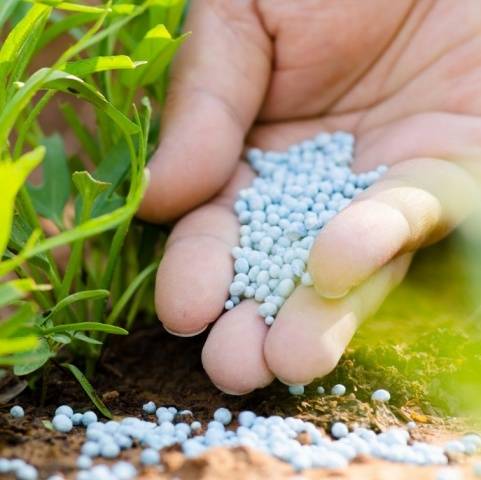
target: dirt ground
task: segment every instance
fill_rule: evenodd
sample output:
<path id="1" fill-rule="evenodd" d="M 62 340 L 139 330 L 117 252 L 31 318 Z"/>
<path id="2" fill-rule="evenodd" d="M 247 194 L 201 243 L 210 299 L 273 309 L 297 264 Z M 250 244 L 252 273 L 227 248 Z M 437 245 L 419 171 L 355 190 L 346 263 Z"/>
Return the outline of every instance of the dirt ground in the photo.
<path id="1" fill-rule="evenodd" d="M 226 406 L 234 412 L 250 408 L 259 414 L 293 416 L 314 422 L 321 427 L 326 427 L 334 420 L 345 420 L 352 426 L 365 425 L 381 430 L 414 419 L 420 424 L 413 437 L 438 443 L 470 430 L 470 426 L 458 419 L 445 419 L 427 415 L 417 406 L 374 406 L 369 402 L 363 402 L 352 392 L 344 397 L 320 396 L 311 393 L 301 397 L 290 396 L 284 385 L 277 383 L 266 389 L 241 397 L 232 397 L 219 392 L 209 381 L 200 364 L 202 338 L 182 339 L 173 337 L 163 332 L 161 327 L 150 327 L 133 333 L 128 337 L 112 339 L 99 366 L 94 383 L 103 399 L 116 417 L 141 414 L 141 405 L 151 399 L 157 404 L 191 409 L 198 420 L 205 421 L 210 419 L 214 410 L 220 406 Z M 38 395 L 33 396 L 28 389 L 14 401 L 25 407 L 26 415 L 24 419 L 14 419 L 7 413 L 11 403 L 0 412 L 0 456 L 21 458 L 39 467 L 41 479 L 59 471 L 74 479 L 75 463 L 83 437 L 83 429 L 67 435 L 48 430 L 42 421 L 51 418 L 54 408 L 61 403 L 67 403 L 80 411 L 91 407 L 79 385 L 62 369 L 52 368 L 45 405 L 37 405 Z M 319 478 L 360 479 L 435 479 L 439 468 L 417 468 L 366 459 L 359 459 L 344 471 L 311 470 L 298 475 L 286 464 L 254 451 L 240 448 L 234 450 L 216 449 L 195 460 L 186 460 L 175 447 L 163 454 L 163 467 L 142 470 L 140 479 L 284 479 L 315 479 Z M 471 478 L 473 458 L 452 461 L 456 468 L 466 474 L 461 478 Z M 121 454 L 123 458 L 137 462 L 139 453 L 137 448 Z"/>

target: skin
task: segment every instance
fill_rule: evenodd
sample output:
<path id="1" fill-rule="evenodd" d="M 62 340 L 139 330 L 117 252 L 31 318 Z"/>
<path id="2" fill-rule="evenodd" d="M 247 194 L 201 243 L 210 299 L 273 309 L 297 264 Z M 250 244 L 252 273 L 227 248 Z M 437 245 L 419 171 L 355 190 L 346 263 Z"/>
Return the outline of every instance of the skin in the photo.
<path id="1" fill-rule="evenodd" d="M 305 384 L 332 371 L 360 323 L 377 309 L 392 289 L 403 279 L 414 251 L 445 236 L 469 214 L 478 198 L 479 162 L 481 135 L 481 5 L 480 1 L 344 0 L 194 0 L 185 28 L 193 32 L 177 58 L 172 74 L 160 146 L 150 164 L 151 182 L 139 214 L 144 219 L 160 223 L 180 218 L 174 228 L 157 275 L 156 304 L 159 319 L 168 330 L 179 335 L 193 335 L 213 324 L 202 353 L 203 365 L 215 385 L 230 394 L 242 394 L 267 385 L 276 377 L 287 384 Z M 256 314 L 257 303 L 246 300 L 227 314 L 222 311 L 233 272 L 230 250 L 238 241 L 238 224 L 231 208 L 239 189 L 248 185 L 254 174 L 240 159 L 244 143 L 266 149 L 281 149 L 324 130 L 350 130 L 357 138 L 354 169 L 362 172 L 383 163 L 392 166 L 385 176 L 330 222 L 317 237 L 307 265 L 316 285 L 312 288 L 298 287 L 279 312 L 270 330 Z"/>

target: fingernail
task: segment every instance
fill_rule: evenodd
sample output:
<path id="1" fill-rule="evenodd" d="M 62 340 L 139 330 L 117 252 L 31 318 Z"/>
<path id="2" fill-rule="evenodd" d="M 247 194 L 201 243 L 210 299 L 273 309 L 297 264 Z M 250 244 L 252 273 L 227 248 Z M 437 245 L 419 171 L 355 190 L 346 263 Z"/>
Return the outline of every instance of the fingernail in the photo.
<path id="1" fill-rule="evenodd" d="M 175 336 L 186 338 L 191 337 L 198 335 L 203 332 L 208 328 L 208 324 L 201 329 L 195 332 L 183 333 L 178 332 L 171 330 L 163 324 L 162 324 L 164 329 L 169 333 Z"/>
<path id="2" fill-rule="evenodd" d="M 314 285 L 315 290 L 318 295 L 322 297 L 330 300 L 334 300 L 339 299 L 345 297 L 348 293 L 352 289 L 348 288 L 340 292 L 325 290 L 324 288 L 322 291 L 315 286 L 317 285 Z"/>

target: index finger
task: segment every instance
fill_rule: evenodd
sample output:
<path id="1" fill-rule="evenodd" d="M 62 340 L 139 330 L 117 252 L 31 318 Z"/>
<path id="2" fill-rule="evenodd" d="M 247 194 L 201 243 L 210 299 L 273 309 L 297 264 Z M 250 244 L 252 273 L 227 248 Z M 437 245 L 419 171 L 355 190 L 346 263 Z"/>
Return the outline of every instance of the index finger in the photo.
<path id="1" fill-rule="evenodd" d="M 271 49 L 269 40 L 258 18 L 253 0 L 231 0 L 227 1 L 197 0 L 192 3 L 185 28 L 192 31 L 192 36 L 181 49 L 172 70 L 171 81 L 162 120 L 162 132 L 160 146 L 150 162 L 151 180 L 139 213 L 140 217 L 150 221 L 163 221 L 175 218 L 207 200 L 220 190 L 233 172 L 243 147 L 244 137 L 254 120 L 262 102 L 269 78 Z"/>

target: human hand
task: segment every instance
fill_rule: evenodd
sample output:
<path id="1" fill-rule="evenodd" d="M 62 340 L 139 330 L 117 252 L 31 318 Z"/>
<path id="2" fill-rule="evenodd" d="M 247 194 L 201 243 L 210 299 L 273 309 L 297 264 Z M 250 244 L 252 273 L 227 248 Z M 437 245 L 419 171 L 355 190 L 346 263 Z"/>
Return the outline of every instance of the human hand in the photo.
<path id="1" fill-rule="evenodd" d="M 305 384 L 332 371 L 361 321 L 372 313 L 404 276 L 414 250 L 440 239 L 468 215 L 477 193 L 479 143 L 481 139 L 481 96 L 476 92 L 481 80 L 481 5 L 475 0 L 463 2 L 429 2 L 376 0 L 331 2 L 275 0 L 194 0 L 186 27 L 194 32 L 177 59 L 165 111 L 161 145 L 150 165 L 152 181 L 138 215 L 152 221 L 167 221 L 186 214 L 173 229 L 157 275 L 156 302 L 158 316 L 168 330 L 181 335 L 193 335 L 215 322 L 202 352 L 204 366 L 212 381 L 225 392 L 241 394 L 269 384 L 275 376 L 288 384 Z M 363 171 L 384 163 L 392 166 L 382 179 L 358 197 L 321 231 L 312 249 L 308 266 L 316 288 L 298 287 L 279 312 L 273 326 L 268 328 L 256 314 L 257 303 L 246 300 L 229 312 L 222 313 L 233 271 L 231 249 L 238 241 L 238 224 L 231 207 L 239 189 L 248 186 L 255 174 L 239 159 L 247 135 L 247 144 L 277 151 L 324 130 L 351 130 L 356 135 L 354 170 Z"/>

